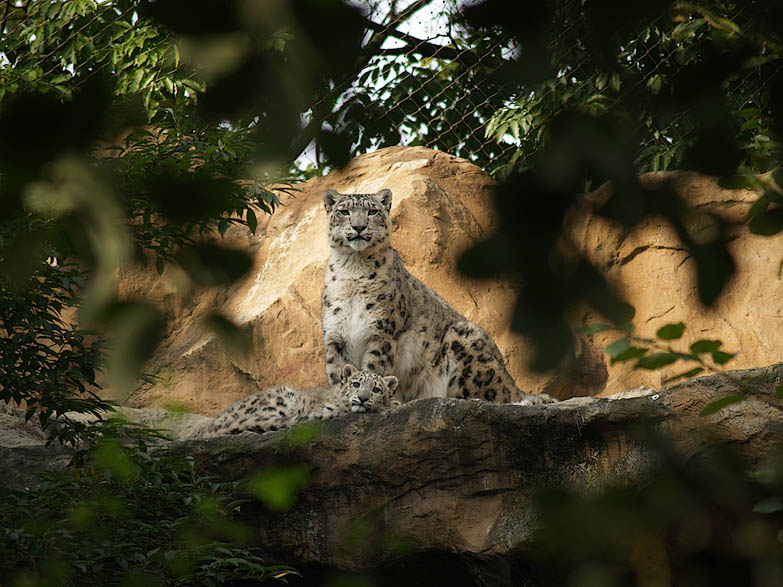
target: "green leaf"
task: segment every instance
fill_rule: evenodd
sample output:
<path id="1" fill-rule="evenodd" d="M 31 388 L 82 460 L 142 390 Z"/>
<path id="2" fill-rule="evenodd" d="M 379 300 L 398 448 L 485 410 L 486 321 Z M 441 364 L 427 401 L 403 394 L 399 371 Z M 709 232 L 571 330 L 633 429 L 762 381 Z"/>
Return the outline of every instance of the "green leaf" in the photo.
<path id="1" fill-rule="evenodd" d="M 741 34 L 741 30 L 739 26 L 731 20 L 727 18 L 711 15 L 708 19 L 711 25 L 718 29 L 722 29 L 731 35 L 737 35 Z"/>
<path id="2" fill-rule="evenodd" d="M 685 379 L 693 377 L 704 371 L 704 367 L 696 367 L 696 368 L 689 370 L 685 372 L 666 379 L 665 378 L 664 383 L 669 383 L 679 379 Z"/>
<path id="3" fill-rule="evenodd" d="M 779 189 L 783 189 L 783 167 L 776 167 L 772 172 L 772 177 L 776 185 Z"/>
<path id="4" fill-rule="evenodd" d="M 112 303 L 104 308 L 100 317 L 109 327 L 111 335 L 110 351 L 108 355 L 108 375 L 114 385 L 120 388 L 132 388 L 146 361 L 156 348 L 163 326 L 162 316 L 154 305 L 144 302 L 121 301 Z"/>
<path id="5" fill-rule="evenodd" d="M 748 217 L 752 219 L 759 215 L 764 213 L 767 210 L 772 199 L 769 193 L 765 193 L 756 200 L 752 205 L 748 213 Z"/>
<path id="6" fill-rule="evenodd" d="M 252 261 L 245 251 L 217 246 L 212 243 L 201 243 L 182 249 L 177 256 L 177 260 L 188 273 L 195 283 L 204 286 L 224 285 L 232 283 L 246 274 L 252 266 Z"/>
<path id="7" fill-rule="evenodd" d="M 752 219 L 749 224 L 749 229 L 751 233 L 766 236 L 771 236 L 783 231 L 783 208 L 775 208 L 756 215 Z"/>
<path id="8" fill-rule="evenodd" d="M 735 354 L 727 353 L 720 351 L 712 351 L 712 357 L 713 361 L 718 364 L 724 364 L 736 356 Z"/>
<path id="9" fill-rule="evenodd" d="M 576 333 L 581 335 L 588 336 L 611 329 L 613 326 L 606 324 L 593 324 L 578 328 L 575 331 Z"/>
<path id="10" fill-rule="evenodd" d="M 623 323 L 630 323 L 633 319 L 635 315 L 635 308 L 631 305 L 625 302 L 622 306 L 623 319 L 622 317 Z"/>
<path id="11" fill-rule="evenodd" d="M 294 465 L 290 466 L 268 469 L 253 477 L 248 484 L 249 491 L 263 502 L 269 509 L 277 511 L 285 510 L 291 507 L 295 501 L 297 492 L 309 484 L 310 478 L 308 469 L 303 465 Z"/>
<path id="12" fill-rule="evenodd" d="M 702 416 L 707 416 L 715 413 L 728 406 L 742 401 L 746 399 L 746 396 L 742 394 L 733 394 L 735 395 L 730 395 L 711 403 L 702 410 L 699 415 Z"/>
<path id="13" fill-rule="evenodd" d="M 653 94 L 658 94 L 663 86 L 663 77 L 659 74 L 655 74 L 647 80 L 646 84 Z"/>
<path id="14" fill-rule="evenodd" d="M 638 358 L 642 356 L 649 351 L 647 349 L 636 347 L 630 347 L 622 352 L 612 359 L 612 363 L 619 362 L 623 362 Z"/>
<path id="15" fill-rule="evenodd" d="M 681 358 L 681 355 L 677 353 L 658 353 L 653 355 L 642 357 L 633 368 L 640 369 L 647 369 L 651 370 L 659 368 L 672 363 Z"/>
<path id="16" fill-rule="evenodd" d="M 681 337 L 686 327 L 684 323 L 680 322 L 675 324 L 669 324 L 661 328 L 657 332 L 657 338 L 664 340 L 670 340 L 677 339 Z"/>
<path id="17" fill-rule="evenodd" d="M 690 346 L 690 350 L 695 354 L 708 353 L 714 352 L 718 350 L 722 344 L 722 342 L 717 340 L 703 340 L 705 339 L 697 341 Z"/>
<path id="18" fill-rule="evenodd" d="M 730 190 L 749 189 L 756 185 L 757 181 L 754 176 L 744 175 L 734 175 L 732 176 L 723 177 L 719 180 L 718 184 L 721 188 Z"/>
<path id="19" fill-rule="evenodd" d="M 246 218 L 248 227 L 253 235 L 255 234 L 257 226 L 257 219 L 252 209 L 247 208 L 246 213 Z"/>
<path id="20" fill-rule="evenodd" d="M 783 511 L 783 497 L 779 496 L 770 496 L 757 503 L 753 508 L 754 513 L 767 514 Z"/>
<path id="21" fill-rule="evenodd" d="M 762 124 L 759 119 L 751 119 L 742 124 L 740 128 L 740 132 L 743 132 L 747 130 L 757 129 L 761 128 Z"/>
<path id="22" fill-rule="evenodd" d="M 776 395 L 779 399 L 783 399 L 783 385 L 780 385 L 776 386 Z"/>
<path id="23" fill-rule="evenodd" d="M 615 359 L 616 357 L 630 348 L 630 340 L 627 338 L 621 338 L 611 343 L 605 348 L 605 352 L 611 359 Z"/>

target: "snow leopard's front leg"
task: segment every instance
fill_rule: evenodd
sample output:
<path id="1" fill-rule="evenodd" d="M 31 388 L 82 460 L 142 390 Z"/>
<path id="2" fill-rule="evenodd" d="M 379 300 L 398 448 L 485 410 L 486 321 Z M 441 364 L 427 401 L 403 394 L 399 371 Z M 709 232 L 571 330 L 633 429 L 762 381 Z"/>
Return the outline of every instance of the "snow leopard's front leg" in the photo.
<path id="1" fill-rule="evenodd" d="M 382 332 L 378 332 L 367 340 L 361 363 L 361 370 L 368 370 L 381 375 L 391 374 L 394 370 L 396 357 L 397 343 L 389 334 Z"/>
<path id="2" fill-rule="evenodd" d="M 315 408 L 306 415 L 304 419 L 311 420 L 324 420 L 334 418 L 350 412 L 350 404 L 346 401 L 338 402 L 327 402 Z"/>
<path id="3" fill-rule="evenodd" d="M 345 341 L 342 337 L 332 336 L 326 336 L 325 342 L 326 378 L 329 385 L 333 387 L 340 385 L 341 381 L 343 366 L 349 362 L 346 352 L 346 346 Z"/>

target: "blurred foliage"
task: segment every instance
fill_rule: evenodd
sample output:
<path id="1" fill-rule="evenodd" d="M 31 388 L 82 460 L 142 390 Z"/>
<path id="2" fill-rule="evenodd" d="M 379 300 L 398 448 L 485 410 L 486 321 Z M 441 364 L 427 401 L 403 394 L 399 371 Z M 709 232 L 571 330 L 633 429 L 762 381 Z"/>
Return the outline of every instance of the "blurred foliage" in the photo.
<path id="1" fill-rule="evenodd" d="M 253 531 L 243 518 L 244 501 L 234 498 L 236 485 L 197 475 L 192 457 L 165 455 L 154 451 L 150 443 L 156 435 L 111 418 L 101 423 L 100 435 L 81 456 L 80 465 L 68 472 L 41 474 L 41 487 L 35 491 L 0 490 L 3 507 L 0 517 L 0 583 L 11 586 L 73 586 L 223 585 L 242 580 L 259 582 L 293 575 L 297 572 L 287 566 L 268 566 L 260 556 L 259 549 L 252 545 Z"/>
<path id="2" fill-rule="evenodd" d="M 459 12 L 448 2 L 449 44 L 441 45 L 399 30 L 428 0 L 367 4 L 389 8 L 381 22 L 357 4 L 330 0 L 113 0 L 24 0 L 0 6 L 0 399 L 20 403 L 44 425 L 59 416 L 50 436 L 65 442 L 87 441 L 73 475 L 50 475 L 39 492 L 3 492 L 1 581 L 22 584 L 216 584 L 289 572 L 267 568 L 245 541 L 248 531 L 232 519 L 242 504 L 229 500 L 234 487 L 196 476 L 191 461 L 154 454 L 139 430 L 106 419 L 88 427 L 62 415 L 69 410 L 95 413 L 109 406 L 96 395 L 96 374 L 105 364 L 112 384 L 131 388 L 165 326 L 162 312 L 143 300 L 116 300 L 116 269 L 132 263 L 180 267 L 194 288 L 229 285 L 249 270 L 249 256 L 222 240 L 233 226 L 257 232 L 259 212 L 271 213 L 280 202 L 270 186 L 311 142 L 319 154 L 316 168 L 297 173 L 299 178 L 346 162 L 351 154 L 398 143 L 425 144 L 468 158 L 505 178 L 496 193 L 501 232 L 465 255 L 461 268 L 474 276 L 494 276 L 511 270 L 525 281 L 512 325 L 538 345 L 537 368 L 552 368 L 566 354 L 573 336 L 565 316 L 574 303 L 589 302 L 615 326 L 629 323 L 629 310 L 596 268 L 580 257 L 562 232 L 563 218 L 585 190 L 611 179 L 612 194 L 596 211 L 628 229 L 653 214 L 669 221 L 696 263 L 701 301 L 710 306 L 720 297 L 735 267 L 726 245 L 733 227 L 716 215 L 707 241 L 692 235 L 684 219 L 692 212 L 670 186 L 648 191 L 637 180 L 637 171 L 679 167 L 723 176 L 726 187 L 759 189 L 761 197 L 749 213 L 749 231 L 770 236 L 783 230 L 779 173 L 781 13 L 777 2 L 652 2 L 621 6 L 607 0 L 515 4 L 486 0 Z M 677 563 L 683 577 L 712 577 L 717 569 L 742 584 L 750 567 L 762 574 L 771 551 L 768 528 L 746 513 L 754 493 L 731 493 L 743 476 L 735 470 L 707 484 L 676 462 L 637 497 L 624 490 L 593 498 L 549 496 L 543 511 L 577 585 L 621 583 L 639 574 L 639 550 L 665 560 L 670 539 L 696 532 L 695 553 L 710 564 L 728 551 L 726 563 L 705 569 Z M 701 340 L 696 348 L 650 352 L 629 335 L 610 348 L 610 357 L 655 369 L 670 362 L 728 358 L 715 341 Z M 308 479 L 307 470 L 291 467 L 263 473 L 249 485 L 272 508 L 285 508 Z M 726 534 L 751 537 L 727 546 L 688 516 L 676 503 L 729 512 Z M 246 336 L 224 316 L 212 312 L 204 325 L 238 351 L 248 352 Z M 756 502 L 757 514 L 780 512 L 779 489 Z M 615 527 L 639 529 L 628 547 L 617 542 Z M 673 341 L 681 327 L 672 324 L 657 338 Z M 86 331 L 75 327 L 69 312 L 77 306 Z M 568 530 L 587 511 L 579 537 Z M 126 434 L 141 434 L 128 449 Z"/>
<path id="3" fill-rule="evenodd" d="M 733 171 L 739 163 L 753 172 L 764 172 L 779 164 L 780 145 L 773 129 L 777 88 L 775 78 L 783 65 L 779 35 L 780 8 L 776 2 L 758 1 L 742 3 L 720 1 L 694 2 L 650 2 L 618 13 L 614 3 L 606 0 L 586 2 L 557 2 L 527 15 L 523 25 L 507 25 L 500 20 L 501 3 L 485 2 L 470 9 L 472 22 L 514 35 L 523 46 L 519 62 L 507 66 L 509 78 L 526 80 L 514 99 L 495 112 L 485 131 L 498 140 L 511 140 L 518 146 L 506 169 L 530 167 L 536 159 L 530 158 L 549 142 L 551 122 L 562 112 L 575 109 L 597 117 L 608 113 L 621 121 L 632 141 L 637 171 L 655 171 L 673 168 L 687 168 L 718 175 Z"/>
<path id="4" fill-rule="evenodd" d="M 7 301 L 0 312 L 32 304 L 56 324 L 65 306 L 79 306 L 80 322 L 107 334 L 107 379 L 118 388 L 131 389 L 164 326 L 162 312 L 144 300 L 117 301 L 115 284 L 118 268 L 132 263 L 153 264 L 161 274 L 169 264 L 180 266 L 194 287 L 223 286 L 245 275 L 251 264 L 246 252 L 220 242 L 231 225 L 239 225 L 256 232 L 259 212 L 271 213 L 280 202 L 269 182 L 285 180 L 278 171 L 288 157 L 307 96 L 336 75 L 358 54 L 360 30 L 357 11 L 338 2 L 226 3 L 216 19 L 214 2 L 110 2 L 49 0 L 8 4 L 0 9 L 2 65 L 0 74 L 0 287 Z M 0 383 L 4 396 L 24 401 L 35 394 L 12 370 L 34 360 L 23 338 L 52 339 L 51 326 L 30 319 L 23 328 L 10 322 L 5 343 L 16 355 L 4 354 L 6 376 Z M 96 345 L 93 354 L 60 355 L 59 374 L 82 369 L 91 385 L 100 366 Z M 204 325 L 234 348 L 247 346 L 241 331 L 224 317 L 213 313 Z M 324 36 L 321 26 L 333 22 L 347 30 L 338 43 Z M 40 387 L 38 396 L 55 393 Z M 69 391 L 90 393 L 78 385 Z M 42 278 L 52 283 L 39 288 Z M 70 291 L 78 283 L 78 296 Z"/>
<path id="5" fill-rule="evenodd" d="M 535 155 L 550 143 L 550 127 L 560 114 L 573 109 L 595 116 L 612 113 L 633 143 L 630 153 L 639 172 L 686 167 L 717 174 L 734 162 L 761 173 L 777 165 L 780 149 L 775 130 L 774 107 L 780 84 L 776 78 L 782 66 L 778 27 L 780 7 L 772 0 L 684 2 L 659 1 L 624 10 L 610 0 L 561 0 L 541 6 L 507 6 L 502 0 L 473 3 L 465 10 L 456 2 L 413 1 L 402 9 L 397 2 L 376 1 L 364 3 L 366 34 L 362 57 L 335 86 L 323 89 L 307 112 L 308 126 L 297 143 L 301 150 L 314 139 L 317 172 L 332 164 L 328 148 L 335 132 L 357 153 L 396 144 L 423 145 L 464 157 L 497 176 L 536 165 Z M 425 9 L 441 21 L 436 33 L 426 34 Z"/>
<path id="6" fill-rule="evenodd" d="M 550 490 L 539 495 L 542 528 L 535 536 L 529 554 L 541 572 L 538 578 L 540 584 L 594 587 L 617 587 L 627 585 L 686 585 L 693 587 L 724 585 L 771 587 L 783 581 L 780 559 L 783 519 L 780 499 L 781 481 L 779 463 L 748 477 L 740 463 L 721 450 L 688 459 L 658 438 L 662 463 L 657 472 L 643 488 L 614 485 L 592 495 L 577 494 L 563 490 Z"/>
<path id="7" fill-rule="evenodd" d="M 506 3 L 488 0 L 465 9 L 466 20 L 484 30 L 513 36 L 522 48 L 519 59 L 506 65 L 501 75 L 522 92 L 517 103 L 497 112 L 489 127 L 497 136 L 518 133 L 521 147 L 495 197 L 501 220 L 500 233 L 465 254 L 460 267 L 471 276 L 488 277 L 511 271 L 524 281 L 511 327 L 529 337 L 537 349 L 533 366 L 543 371 L 558 366 L 573 344 L 567 313 L 579 304 L 588 303 L 616 325 L 626 322 L 624 302 L 591 263 L 580 255 L 564 230 L 564 219 L 577 203 L 592 205 L 593 210 L 627 231 L 652 216 L 667 220 L 693 261 L 701 303 L 710 307 L 720 298 L 736 268 L 727 244 L 742 229 L 716 213 L 693 210 L 668 181 L 651 189 L 642 185 L 637 175 L 640 170 L 666 168 L 672 165 L 733 180 L 736 188 L 762 181 L 753 174 L 773 170 L 780 162 L 777 134 L 780 101 L 774 76 L 781 65 L 779 8 L 776 2 L 759 1 L 740 6 L 725 2 L 686 3 L 654 2 L 619 11 L 607 0 L 550 3 L 512 15 Z M 750 212 L 750 231 L 771 235 L 783 228 L 779 218 L 780 185 L 765 191 Z M 610 180 L 607 198 L 586 202 L 581 194 Z M 696 231 L 692 220 L 699 216 L 711 229 Z M 739 118 L 755 115 L 755 124 L 743 125 Z M 749 79 L 747 71 L 756 68 L 759 74 Z"/>
<path id="8" fill-rule="evenodd" d="M 117 299 L 117 270 L 134 264 L 149 265 L 162 274 L 170 264 L 182 269 L 193 289 L 224 286 L 244 276 L 251 265 L 247 253 L 223 241 L 232 225 L 256 233 L 259 213 L 271 213 L 278 205 L 285 178 L 280 170 L 289 159 L 304 101 L 358 55 L 360 31 L 356 10 L 336 1 L 273 2 L 25 0 L 0 6 L 0 400 L 21 404 L 56 439 L 79 447 L 72 472 L 50 476 L 37 492 L 3 492 L 2 532 L 2 584 L 81 585 L 211 585 L 285 577 L 291 570 L 266 567 L 248 541 L 252 533 L 234 520 L 242 503 L 229 500 L 235 486 L 197 476 L 192 460 L 160 455 L 149 450 L 145 431 L 107 417 L 102 410 L 112 407 L 97 395 L 100 370 L 115 387 L 131 390 L 165 327 L 163 312 L 146 300 Z M 227 318 L 213 311 L 204 325 L 236 351 L 249 351 L 247 336 Z M 269 478 L 263 487 L 280 503 L 290 503 L 294 488 Z M 87 425 L 67 412 L 94 413 L 99 419 Z M 336 40 L 324 32 L 332 27 L 344 31 Z"/>

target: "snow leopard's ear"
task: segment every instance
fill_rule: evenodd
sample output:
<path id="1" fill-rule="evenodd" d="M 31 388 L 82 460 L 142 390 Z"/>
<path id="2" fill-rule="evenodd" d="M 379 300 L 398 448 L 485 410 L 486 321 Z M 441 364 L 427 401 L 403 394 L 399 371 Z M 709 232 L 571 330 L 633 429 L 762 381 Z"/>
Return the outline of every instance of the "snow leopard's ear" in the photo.
<path id="1" fill-rule="evenodd" d="M 344 381 L 345 381 L 360 371 L 354 365 L 346 363 L 342 370 L 342 376 Z"/>
<path id="2" fill-rule="evenodd" d="M 398 386 L 398 381 L 397 377 L 393 376 L 387 376 L 382 379 L 387 385 L 391 394 L 395 392 Z"/>
<path id="3" fill-rule="evenodd" d="M 375 195 L 386 210 L 388 214 L 390 212 L 392 201 L 392 194 L 391 190 L 387 189 L 383 189 Z"/>
<path id="4" fill-rule="evenodd" d="M 330 213 L 332 208 L 338 199 L 340 195 L 336 190 L 329 189 L 324 192 L 324 203 L 327 213 Z"/>

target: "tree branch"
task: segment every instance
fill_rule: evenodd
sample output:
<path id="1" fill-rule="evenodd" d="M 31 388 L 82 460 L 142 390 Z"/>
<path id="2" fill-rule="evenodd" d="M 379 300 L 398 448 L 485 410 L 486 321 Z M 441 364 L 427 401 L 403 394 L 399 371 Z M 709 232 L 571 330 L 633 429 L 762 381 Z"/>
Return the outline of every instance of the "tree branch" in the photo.
<path id="1" fill-rule="evenodd" d="M 339 87 L 358 75 L 368 64 L 373 57 L 384 55 L 390 56 L 417 53 L 425 57 L 431 57 L 458 62 L 467 67 L 471 67 L 482 61 L 488 68 L 497 68 L 509 61 L 492 57 L 482 57 L 471 50 L 461 50 L 448 46 L 439 45 L 402 32 L 394 28 L 417 11 L 434 0 L 416 0 L 397 15 L 392 15 L 390 22 L 383 24 L 365 19 L 365 28 L 375 31 L 363 49 L 362 55 L 351 72 L 336 83 L 334 87 Z M 312 118 L 309 124 L 304 128 L 291 146 L 289 153 L 292 159 L 298 157 L 313 139 L 324 120 L 330 113 L 333 100 L 323 100 L 314 105 Z M 406 43 L 405 47 L 382 49 L 381 46 L 388 37 L 393 37 Z"/>
<path id="2" fill-rule="evenodd" d="M 457 61 L 467 66 L 472 66 L 482 61 L 489 67 L 496 68 L 509 61 L 495 58 L 482 57 L 471 51 L 458 49 L 448 46 L 436 44 L 424 39 L 420 39 L 411 35 L 367 20 L 365 25 L 369 28 L 383 28 L 389 36 L 405 42 L 406 46 L 400 48 L 386 49 L 376 49 L 371 52 L 371 56 L 380 55 L 397 55 L 411 53 L 419 53 L 426 57 L 437 57 L 453 61 Z M 365 52 L 369 51 L 367 46 Z"/>

